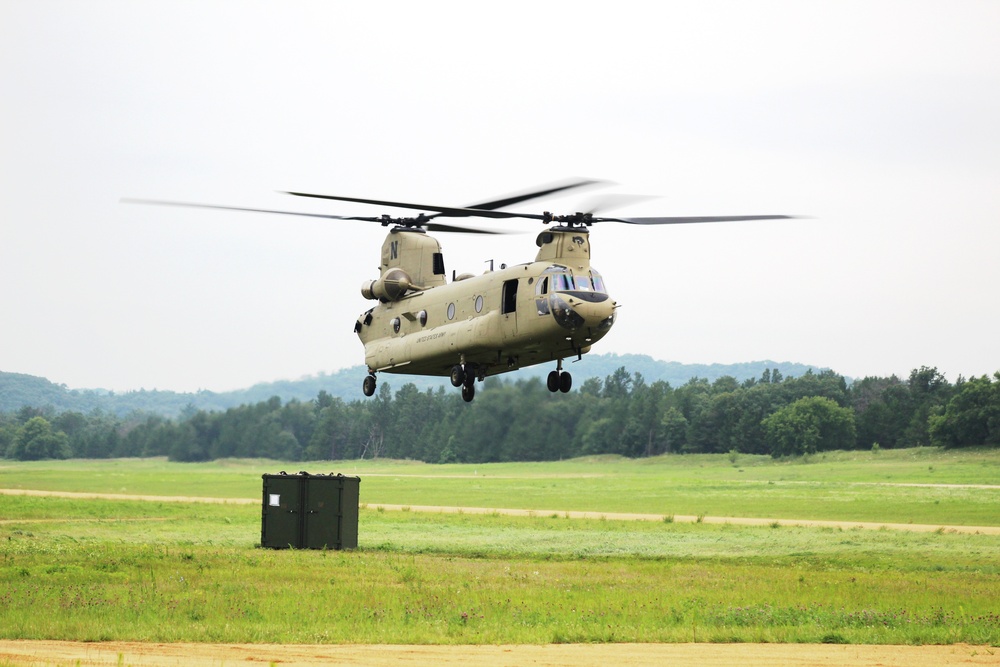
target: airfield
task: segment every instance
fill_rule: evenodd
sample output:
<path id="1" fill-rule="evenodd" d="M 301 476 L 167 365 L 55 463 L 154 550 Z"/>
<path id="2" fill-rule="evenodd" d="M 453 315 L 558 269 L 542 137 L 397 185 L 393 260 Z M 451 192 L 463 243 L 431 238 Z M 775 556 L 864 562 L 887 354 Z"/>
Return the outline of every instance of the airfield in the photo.
<path id="1" fill-rule="evenodd" d="M 260 473 L 277 471 L 275 461 L 229 461 L 194 465 L 141 460 L 12 463 L 0 466 L 0 577 L 10 591 L 0 614 L 0 665 L 39 665 L 406 664 L 523 665 L 653 664 L 750 665 L 1000 665 L 998 618 L 1000 543 L 1000 456 L 991 452 L 912 451 L 835 453 L 808 461 L 692 456 L 643 461 L 598 459 L 546 464 L 430 465 L 388 461 L 337 462 L 336 468 L 362 477 L 359 549 L 355 552 L 270 551 L 254 547 L 259 534 Z M 315 599 L 313 619 L 288 605 L 294 597 Z M 41 618 L 16 613 L 30 599 Z M 83 594 L 105 604 L 72 605 Z M 441 503 L 451 497 L 468 505 Z"/>

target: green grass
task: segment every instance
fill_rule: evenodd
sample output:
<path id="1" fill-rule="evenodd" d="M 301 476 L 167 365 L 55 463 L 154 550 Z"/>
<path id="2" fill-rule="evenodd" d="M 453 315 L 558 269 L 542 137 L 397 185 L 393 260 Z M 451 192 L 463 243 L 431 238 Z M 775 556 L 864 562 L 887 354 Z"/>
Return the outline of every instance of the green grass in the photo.
<path id="1" fill-rule="evenodd" d="M 17 497 L 4 499 L 4 515 L 32 515 L 30 519 L 0 525 L 0 637 L 101 640 L 253 642 L 526 643 L 572 641 L 720 641 L 918 643 L 965 642 L 994 645 L 1000 641 L 997 611 L 1000 541 L 987 535 L 756 527 L 462 515 L 439 515 L 361 510 L 361 548 L 354 552 L 271 551 L 254 548 L 259 534 L 259 509 L 251 506 L 95 501 Z"/>
<path id="2" fill-rule="evenodd" d="M 718 641 L 1000 644 L 1000 536 L 931 532 L 568 519 L 554 511 L 526 517 L 361 510 L 357 552 L 260 550 L 260 506 L 0 496 L 0 637 L 34 639 L 320 643 L 492 643 Z M 936 488 L 874 485 L 865 474 L 845 472 L 866 462 L 840 453 L 812 462 L 728 461 L 727 457 L 668 457 L 654 461 L 586 460 L 539 465 L 433 466 L 395 462 L 348 462 L 332 469 L 362 476 L 362 501 L 526 507 L 534 500 L 559 509 L 657 512 L 615 494 L 677 493 L 677 514 L 715 514 L 760 507 L 758 496 L 776 491 L 772 505 L 796 518 L 819 518 L 811 490 L 828 499 L 854 491 L 861 497 L 837 508 L 863 503 L 887 504 L 897 516 L 921 516 L 927 504 L 937 524 L 958 524 L 972 516 L 979 524 L 998 525 L 995 489 L 962 489 L 977 510 L 971 514 Z M 78 462 L 2 464 L 0 486 L 49 489 L 191 496 L 259 497 L 262 472 L 277 472 L 283 464 L 254 461 L 185 465 L 154 461 Z M 941 473 L 965 484 L 992 484 L 990 453 L 974 452 L 950 460 L 951 453 L 921 450 L 890 455 L 880 472 L 906 484 Z M 283 466 L 289 470 L 330 471 L 327 466 Z M 685 512 L 681 491 L 700 509 Z M 493 498 L 492 502 L 463 502 L 468 498 Z"/>
<path id="3" fill-rule="evenodd" d="M 184 464 L 155 460 L 132 460 L 19 463 L 0 468 L 0 487 L 112 493 L 256 498 L 261 495 L 261 474 L 305 469 L 314 472 L 341 472 L 362 477 L 361 502 L 409 505 L 446 505 L 562 511 L 573 510 L 790 519 L 838 520 L 941 525 L 1000 526 L 1000 450 L 945 451 L 925 448 L 872 452 L 832 452 L 805 459 L 775 461 L 769 457 L 739 455 L 734 466 L 727 455 L 666 456 L 636 461 L 609 457 L 531 464 L 435 465 L 408 462 L 354 461 L 292 464 L 258 460 Z M 995 485 L 986 490 L 968 485 Z M 946 485 L 931 488 L 908 484 Z"/>

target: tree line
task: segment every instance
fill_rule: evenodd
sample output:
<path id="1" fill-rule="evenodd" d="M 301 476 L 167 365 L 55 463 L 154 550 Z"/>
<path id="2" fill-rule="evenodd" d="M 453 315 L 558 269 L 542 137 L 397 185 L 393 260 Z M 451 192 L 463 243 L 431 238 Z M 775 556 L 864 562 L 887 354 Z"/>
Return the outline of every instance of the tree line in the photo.
<path id="1" fill-rule="evenodd" d="M 642 458 L 668 453 L 734 452 L 788 457 L 836 449 L 871 449 L 922 446 L 1000 446 L 1000 373 L 949 383 L 936 368 L 920 367 L 906 377 L 869 377 L 850 383 L 832 370 L 785 378 L 775 369 L 741 383 L 729 376 L 710 381 L 696 378 L 676 388 L 663 381 L 649 382 L 621 367 L 603 379 L 588 378 L 576 392 L 551 394 L 539 378 L 508 380 L 488 378 L 475 402 L 466 405 L 457 393 L 440 389 L 420 391 L 410 382 L 395 391 L 384 380 L 376 397 L 348 402 L 322 391 L 311 401 L 271 399 L 218 412 L 188 408 L 177 419 L 139 412 L 122 417 L 97 410 L 87 413 L 30 407 L 0 414 L 0 454 L 16 460 L 166 456 L 175 461 L 201 461 L 231 457 L 259 457 L 291 461 L 378 458 L 414 459 L 434 463 L 556 460 L 603 453 Z"/>

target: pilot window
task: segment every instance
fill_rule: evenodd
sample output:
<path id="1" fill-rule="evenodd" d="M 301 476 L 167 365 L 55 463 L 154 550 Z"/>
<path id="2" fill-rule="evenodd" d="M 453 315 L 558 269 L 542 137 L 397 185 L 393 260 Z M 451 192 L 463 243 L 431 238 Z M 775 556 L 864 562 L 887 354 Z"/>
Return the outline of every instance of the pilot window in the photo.
<path id="1" fill-rule="evenodd" d="M 564 273 L 560 273 L 553 276 L 553 287 L 554 291 L 571 291 L 574 289 L 573 278 L 571 275 Z"/>

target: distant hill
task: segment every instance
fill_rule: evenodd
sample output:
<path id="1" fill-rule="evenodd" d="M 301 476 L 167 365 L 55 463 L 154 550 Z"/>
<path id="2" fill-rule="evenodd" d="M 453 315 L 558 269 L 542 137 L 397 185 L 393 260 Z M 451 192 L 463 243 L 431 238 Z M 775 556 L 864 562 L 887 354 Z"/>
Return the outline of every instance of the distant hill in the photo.
<path id="1" fill-rule="evenodd" d="M 305 401 L 314 399 L 322 389 L 347 402 L 362 399 L 361 382 L 366 372 L 362 365 L 331 373 L 323 373 L 299 379 L 262 383 L 237 391 L 184 393 L 156 390 L 142 390 L 119 393 L 98 389 L 71 389 L 43 378 L 17 373 L 0 372 L 0 412 L 13 412 L 25 406 L 42 408 L 51 406 L 57 411 L 72 410 L 87 413 L 96 410 L 123 415 L 137 410 L 174 417 L 188 408 L 219 411 L 244 404 L 257 403 L 278 395 L 284 402 L 294 399 Z M 622 366 L 630 373 L 640 373 L 647 383 L 663 380 L 679 387 L 695 377 L 713 381 L 724 376 L 731 376 L 740 381 L 761 376 L 765 369 L 777 369 L 786 377 L 798 377 L 810 370 L 817 372 L 824 369 L 804 364 L 766 360 L 734 364 L 688 364 L 656 360 L 646 355 L 588 354 L 578 363 L 567 363 L 565 368 L 574 374 L 574 384 L 577 388 L 589 377 L 605 378 Z M 452 389 L 447 379 L 380 374 L 379 381 L 395 390 L 412 381 L 421 391 L 442 386 Z M 504 377 L 511 379 L 544 376 L 551 370 L 551 364 L 532 367 Z"/>

